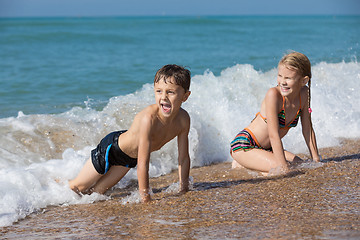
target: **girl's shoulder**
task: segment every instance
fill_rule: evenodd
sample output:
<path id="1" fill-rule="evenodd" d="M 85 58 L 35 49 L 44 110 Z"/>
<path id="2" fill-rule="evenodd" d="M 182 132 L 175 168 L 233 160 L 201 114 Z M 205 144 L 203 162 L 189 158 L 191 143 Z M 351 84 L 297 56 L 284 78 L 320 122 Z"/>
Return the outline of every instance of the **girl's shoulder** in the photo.
<path id="1" fill-rule="evenodd" d="M 269 89 L 266 94 L 265 99 L 267 101 L 277 101 L 282 100 L 282 96 L 278 87 L 273 87 Z"/>
<path id="2" fill-rule="evenodd" d="M 262 115 L 265 116 L 266 109 L 271 108 L 276 110 L 274 111 L 280 111 L 281 107 L 282 109 L 283 102 L 283 98 L 278 87 L 271 87 L 267 92 L 263 101 L 260 112 L 261 112 Z"/>
<path id="3" fill-rule="evenodd" d="M 308 86 L 304 86 L 301 88 L 300 95 L 301 93 L 301 97 L 303 97 L 303 95 L 307 96 L 309 91 L 309 90 Z"/>
<path id="4" fill-rule="evenodd" d="M 309 94 L 309 88 L 307 86 L 303 86 L 300 91 L 300 95 L 302 108 L 304 106 L 308 106 Z"/>

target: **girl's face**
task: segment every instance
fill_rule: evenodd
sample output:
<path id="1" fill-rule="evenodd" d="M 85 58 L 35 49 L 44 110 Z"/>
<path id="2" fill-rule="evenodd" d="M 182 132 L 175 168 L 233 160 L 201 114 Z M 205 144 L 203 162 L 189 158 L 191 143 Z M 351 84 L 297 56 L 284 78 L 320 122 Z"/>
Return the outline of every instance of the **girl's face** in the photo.
<path id="1" fill-rule="evenodd" d="M 282 96 L 289 96 L 295 94 L 299 94 L 302 86 L 303 86 L 302 83 L 301 79 L 304 78 L 298 74 L 296 70 L 291 69 L 287 66 L 281 63 L 278 67 L 278 75 L 277 80 L 280 91 Z"/>

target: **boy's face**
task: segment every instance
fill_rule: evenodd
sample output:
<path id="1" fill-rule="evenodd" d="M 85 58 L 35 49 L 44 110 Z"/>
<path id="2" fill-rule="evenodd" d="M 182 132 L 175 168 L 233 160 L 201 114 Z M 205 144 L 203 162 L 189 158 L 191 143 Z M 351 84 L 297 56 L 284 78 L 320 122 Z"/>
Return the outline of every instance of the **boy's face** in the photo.
<path id="1" fill-rule="evenodd" d="M 184 88 L 178 85 L 176 85 L 174 80 L 170 78 L 166 79 L 166 83 L 162 77 L 159 81 L 154 84 L 155 98 L 157 104 L 162 115 L 166 117 L 169 117 L 178 112 L 181 106 L 182 102 L 186 101 L 190 94 L 190 91 L 185 92 Z"/>

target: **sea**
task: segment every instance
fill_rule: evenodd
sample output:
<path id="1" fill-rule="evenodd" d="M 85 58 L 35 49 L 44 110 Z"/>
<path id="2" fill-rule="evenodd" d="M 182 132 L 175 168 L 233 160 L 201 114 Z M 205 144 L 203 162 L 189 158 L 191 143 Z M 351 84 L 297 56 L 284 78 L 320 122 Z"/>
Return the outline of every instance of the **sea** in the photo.
<path id="1" fill-rule="evenodd" d="M 50 207 L 94 202 L 106 199 L 107 195 L 94 194 L 80 197 L 68 188 L 67 181 L 75 177 L 101 138 L 111 131 L 128 129 L 135 115 L 145 107 L 154 103 L 153 80 L 156 71 L 166 64 L 178 64 L 186 67 L 192 72 L 191 95 L 182 106 L 190 113 L 191 123 L 189 138 L 191 166 L 196 167 L 231 161 L 229 153 L 229 143 L 238 132 L 248 125 L 258 111 L 267 89 L 276 85 L 277 65 L 282 56 L 291 51 L 298 51 L 307 55 L 312 63 L 311 107 L 313 111 L 312 118 L 319 148 L 337 146 L 342 139 L 356 139 L 360 137 L 360 26 L 360 16 L 222 16 L 150 17 L 75 17 L 51 18 L 0 18 L 0 227 L 10 226 L 29 215 Z M 177 168 L 177 145 L 174 139 L 158 151 L 151 154 L 150 177 L 164 176 Z M 309 153 L 298 125 L 283 140 L 284 148 L 295 153 Z M 132 181 L 137 179 L 136 170 L 132 169 L 114 188 L 124 188 Z"/>

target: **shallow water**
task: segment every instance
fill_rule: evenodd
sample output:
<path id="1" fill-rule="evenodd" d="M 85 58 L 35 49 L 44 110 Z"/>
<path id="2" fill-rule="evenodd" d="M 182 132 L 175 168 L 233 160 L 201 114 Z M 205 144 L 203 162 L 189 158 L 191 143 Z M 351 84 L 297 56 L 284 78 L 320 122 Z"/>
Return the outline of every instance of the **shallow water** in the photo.
<path id="1" fill-rule="evenodd" d="M 110 193 L 111 199 L 90 204 L 49 207 L 20 221 L 12 226 L 1 228 L 0 237 L 13 239 L 18 238 L 34 239 L 45 238 L 62 238 L 105 239 L 114 238 L 137 239 L 360 239 L 360 163 L 359 140 L 344 140 L 341 147 L 328 148 L 319 150 L 325 160 L 320 164 L 305 163 L 296 167 L 292 173 L 285 176 L 261 177 L 256 173 L 243 170 L 231 170 L 231 163 L 224 163 L 196 168 L 190 172 L 194 182 L 192 191 L 182 195 L 165 190 L 178 180 L 176 172 L 160 177 L 151 179 L 150 184 L 153 189 L 153 201 L 149 204 L 122 204 L 121 201 L 135 191 L 137 187 L 135 181 L 126 188 L 117 189 Z"/>
<path id="2" fill-rule="evenodd" d="M 239 17 L 133 17 L 115 18 L 42 18 L 0 19 L 0 69 L 1 86 L 0 96 L 0 226 L 8 226 L 30 214 L 55 205 L 89 203 L 104 199 L 95 195 L 78 199 L 65 183 L 76 176 L 89 156 L 91 150 L 109 132 L 129 128 L 136 113 L 147 105 L 154 103 L 152 82 L 156 70 L 165 64 L 175 63 L 189 67 L 192 73 L 191 96 L 183 105 L 191 117 L 191 127 L 189 137 L 189 151 L 193 168 L 229 161 L 229 144 L 236 134 L 250 122 L 259 108 L 267 89 L 276 85 L 276 65 L 281 56 L 291 49 L 307 53 L 312 63 L 312 119 L 319 147 L 337 146 L 340 138 L 360 138 L 360 97 L 360 74 L 359 16 L 337 17 L 326 16 L 272 17 Z M 149 176 L 156 177 L 169 173 L 177 167 L 177 145 L 175 140 L 151 155 Z M 295 153 L 308 151 L 299 126 L 288 133 L 283 142 L 285 148 Z M 116 187 L 121 189 L 137 178 L 135 169 L 129 172 Z M 130 195 L 126 200 L 131 202 L 137 197 Z"/>

